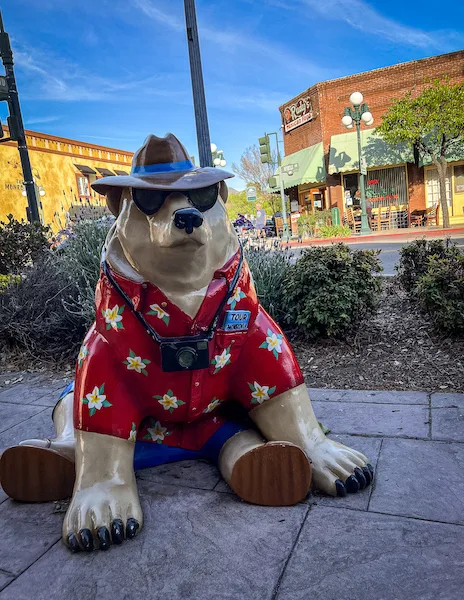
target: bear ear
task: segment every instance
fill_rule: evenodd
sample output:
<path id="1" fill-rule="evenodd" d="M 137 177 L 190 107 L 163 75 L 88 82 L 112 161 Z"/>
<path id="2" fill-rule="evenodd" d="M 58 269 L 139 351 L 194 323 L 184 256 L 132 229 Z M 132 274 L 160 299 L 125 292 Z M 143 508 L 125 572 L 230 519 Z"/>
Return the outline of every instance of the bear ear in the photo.
<path id="1" fill-rule="evenodd" d="M 224 182 L 226 181 L 222 181 L 220 182 L 219 193 L 224 203 L 226 203 L 228 198 L 228 188 L 226 183 Z"/>
<path id="2" fill-rule="evenodd" d="M 107 205 L 111 213 L 116 217 L 118 217 L 120 210 L 121 202 L 123 195 L 123 191 L 126 191 L 122 188 L 113 187 L 115 188 L 109 188 L 106 194 L 106 199 Z"/>

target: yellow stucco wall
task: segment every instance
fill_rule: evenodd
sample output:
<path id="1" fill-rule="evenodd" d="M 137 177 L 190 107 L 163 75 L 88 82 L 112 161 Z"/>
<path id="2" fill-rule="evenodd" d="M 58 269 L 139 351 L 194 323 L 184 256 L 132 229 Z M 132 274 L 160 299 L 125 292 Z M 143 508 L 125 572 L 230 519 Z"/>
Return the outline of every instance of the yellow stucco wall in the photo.
<path id="1" fill-rule="evenodd" d="M 57 231 L 66 225 L 66 214 L 72 206 L 99 205 L 104 204 L 104 199 L 92 191 L 90 200 L 79 198 L 76 176 L 81 174 L 74 164 L 86 165 L 96 171 L 96 167 L 105 168 L 113 172 L 115 169 L 130 172 L 132 153 L 88 144 L 80 142 L 28 131 L 27 140 L 34 179 L 37 186 L 45 191 L 45 196 L 38 196 L 42 206 L 43 221 Z M 4 221 L 7 215 L 11 213 L 16 219 L 26 219 L 27 198 L 22 195 L 23 185 L 23 177 L 16 143 L 0 143 L 0 221 Z M 95 179 L 96 175 L 89 175 L 91 183 Z"/>

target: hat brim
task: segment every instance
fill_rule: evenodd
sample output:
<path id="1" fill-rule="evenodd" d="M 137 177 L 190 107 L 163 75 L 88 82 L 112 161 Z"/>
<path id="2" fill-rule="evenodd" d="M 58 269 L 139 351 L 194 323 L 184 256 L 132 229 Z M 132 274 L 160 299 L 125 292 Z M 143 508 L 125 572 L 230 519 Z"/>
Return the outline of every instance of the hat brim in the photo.
<path id="1" fill-rule="evenodd" d="M 209 186 L 229 178 L 235 177 L 234 175 L 223 170 L 212 167 L 204 167 L 187 171 L 183 171 L 140 175 L 116 176 L 110 176 L 99 179 L 91 183 L 92 188 L 100 194 L 106 194 L 109 189 L 118 188 L 130 188 L 179 191 L 193 189 L 197 189 Z"/>

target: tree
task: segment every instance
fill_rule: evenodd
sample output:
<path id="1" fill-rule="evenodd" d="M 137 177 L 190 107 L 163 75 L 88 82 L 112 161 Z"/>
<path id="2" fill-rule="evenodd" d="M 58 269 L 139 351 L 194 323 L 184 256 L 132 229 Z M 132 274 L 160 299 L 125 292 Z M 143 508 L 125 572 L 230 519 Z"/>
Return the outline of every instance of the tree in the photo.
<path id="1" fill-rule="evenodd" d="M 264 195 L 259 192 L 258 193 L 256 202 L 249 202 L 246 197 L 246 191 L 244 190 L 237 193 L 229 194 L 226 206 L 228 212 L 229 218 L 233 221 L 237 218 L 239 213 L 244 214 L 254 214 L 256 210 L 256 204 L 261 204 L 267 215 L 271 216 L 274 212 L 272 207 L 266 199 L 273 194 L 266 194 Z"/>
<path id="2" fill-rule="evenodd" d="M 375 130 L 390 144 L 405 142 L 412 143 L 422 157 L 428 157 L 436 167 L 438 172 L 440 195 L 440 201 L 443 217 L 443 227 L 448 228 L 450 224 L 448 205 L 446 197 L 446 179 L 448 166 L 445 156 L 464 152 L 464 83 L 450 85 L 448 78 L 443 82 L 437 79 L 432 82 L 418 94 L 414 94 L 414 89 L 408 92 L 405 97 L 395 101 L 382 118 L 382 124 Z"/>
<path id="3" fill-rule="evenodd" d="M 262 164 L 260 156 L 260 150 L 256 144 L 245 149 L 240 159 L 239 165 L 232 163 L 232 171 L 247 183 L 256 184 L 260 193 L 262 203 L 268 202 L 272 214 L 280 210 L 280 195 L 265 193 L 269 186 L 269 178 L 273 176 L 275 172 L 277 163 L 277 158 L 274 152 L 272 156 L 273 164 Z"/>

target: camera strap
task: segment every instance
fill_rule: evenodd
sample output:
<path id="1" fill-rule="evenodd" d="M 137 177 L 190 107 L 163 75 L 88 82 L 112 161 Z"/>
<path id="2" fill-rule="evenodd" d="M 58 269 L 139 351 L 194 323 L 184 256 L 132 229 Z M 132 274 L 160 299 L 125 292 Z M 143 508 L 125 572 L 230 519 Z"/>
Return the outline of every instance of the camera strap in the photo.
<path id="1" fill-rule="evenodd" d="M 243 250 L 241 244 L 239 244 L 239 251 L 240 253 L 238 265 L 232 281 L 230 284 L 226 295 L 219 306 L 207 330 L 204 334 L 199 334 L 190 336 L 176 337 L 161 337 L 146 320 L 142 313 L 136 310 L 131 299 L 115 280 L 111 273 L 106 260 L 102 261 L 102 269 L 104 274 L 113 288 L 117 291 L 124 300 L 134 315 L 144 328 L 149 336 L 158 344 L 173 342 L 185 339 L 191 340 L 193 342 L 207 339 L 209 342 L 213 337 L 220 317 L 223 310 L 233 293 L 241 273 L 243 261 Z"/>

